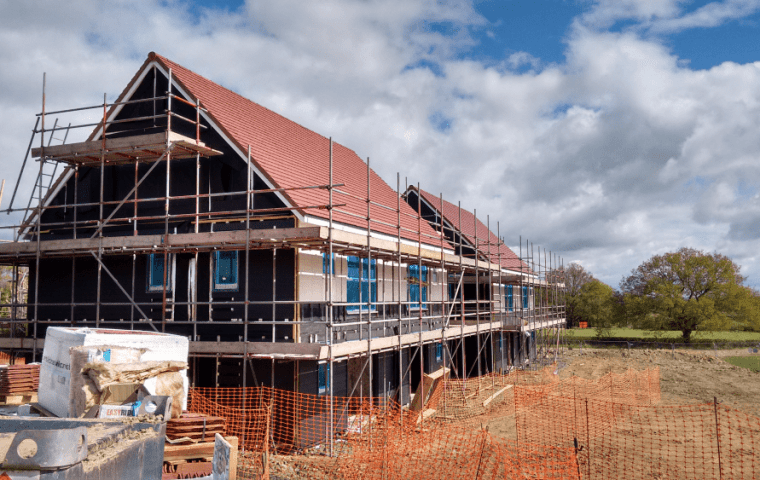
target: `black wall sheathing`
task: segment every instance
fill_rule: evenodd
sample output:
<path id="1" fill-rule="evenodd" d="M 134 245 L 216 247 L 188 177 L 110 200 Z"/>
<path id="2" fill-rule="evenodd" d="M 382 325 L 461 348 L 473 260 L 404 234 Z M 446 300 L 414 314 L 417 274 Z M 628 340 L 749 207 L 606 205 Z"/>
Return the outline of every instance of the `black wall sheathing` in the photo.
<path id="1" fill-rule="evenodd" d="M 230 192 L 230 195 L 199 199 L 200 213 L 244 210 L 246 206 L 245 194 L 231 195 L 246 189 L 246 163 L 204 119 L 200 123 L 209 128 L 201 129 L 201 140 L 208 146 L 222 152 L 222 155 L 200 159 L 199 190 L 201 194 Z M 100 168 L 79 167 L 76 203 L 74 198 L 75 182 L 73 175 L 50 202 L 50 206 L 57 206 L 100 202 Z M 73 238 L 73 228 L 60 226 L 45 227 L 50 223 L 74 222 L 74 208 L 77 212 L 77 221 L 98 220 L 100 207 L 94 206 L 47 209 L 43 214 L 41 220 L 44 240 Z M 104 202 L 120 202 L 135 184 L 135 165 L 105 166 L 103 174 Z M 170 175 L 170 196 L 196 195 L 196 159 L 171 160 Z M 106 135 L 111 138 L 162 132 L 166 130 L 166 118 L 110 125 Z M 165 197 L 166 191 L 166 162 L 162 161 L 138 188 L 138 199 Z M 153 102 L 125 105 L 116 120 L 153 115 Z M 252 195 L 252 208 L 261 210 L 286 206 L 272 193 Z M 164 219 L 138 220 L 137 235 L 163 234 L 165 230 Z M 165 215 L 165 202 L 162 200 L 138 203 L 138 217 Z M 195 214 L 195 199 L 170 200 L 170 214 Z M 251 228 L 294 227 L 293 219 L 269 219 L 258 222 L 254 213 Z M 132 235 L 134 226 L 131 222 L 107 225 L 103 230 L 103 236 Z M 133 100 L 153 97 L 153 74 L 151 70 L 137 88 Z M 194 231 L 193 218 L 169 220 L 169 233 L 188 233 Z M 195 125 L 173 118 L 171 130 L 195 139 Z M 195 118 L 195 108 L 174 100 L 171 111 L 188 118 Z M 236 218 L 237 222 L 213 224 L 216 231 L 245 229 L 245 222 L 238 221 L 242 214 L 229 215 Z M 116 212 L 115 219 L 134 217 L 134 204 L 126 203 Z M 77 238 L 88 238 L 95 230 L 96 225 L 77 226 Z M 169 82 L 159 71 L 157 92 L 163 95 Z M 254 189 L 265 189 L 269 188 L 261 178 L 254 176 Z M 211 231 L 212 224 L 202 218 L 198 228 L 202 232 Z M 138 180 L 153 165 L 141 163 L 138 168 Z M 117 205 L 105 205 L 102 211 L 105 218 L 112 213 Z M 156 111 L 162 113 L 167 107 L 166 100 L 156 102 Z M 287 212 L 263 212 L 261 216 L 283 215 Z"/>
<path id="2" fill-rule="evenodd" d="M 72 258 L 40 258 L 40 293 L 38 315 L 41 329 L 37 334 L 43 338 L 47 326 L 94 326 L 97 295 L 97 261 L 90 257 L 79 257 L 75 259 L 74 308 L 73 322 L 71 312 Z M 212 291 L 214 305 L 198 305 L 196 324 L 188 322 L 188 305 L 175 305 L 174 322 L 166 321 L 164 332 L 187 336 L 197 335 L 196 340 L 209 341 L 240 341 L 244 333 L 244 298 L 246 285 L 244 273 L 245 251 L 240 251 L 238 265 L 238 290 Z M 249 254 L 249 301 L 271 301 L 273 288 L 273 252 L 268 250 L 251 250 Z M 148 290 L 148 255 L 135 255 L 134 300 L 153 321 L 154 326 L 161 328 L 163 292 Z M 104 270 L 102 275 L 100 318 L 109 321 L 109 327 L 130 328 L 130 320 L 133 308 L 129 305 L 113 306 L 108 303 L 128 303 L 127 299 Z M 293 250 L 283 249 L 276 252 L 276 301 L 294 301 L 294 279 L 295 255 Z M 271 305 L 249 305 L 248 337 L 250 341 L 272 341 L 272 326 L 259 323 L 258 319 L 272 321 L 273 311 Z M 104 264 L 127 291 L 132 292 L 132 255 L 102 257 Z M 188 270 L 193 254 L 176 254 L 176 281 L 173 287 L 176 303 L 188 301 Z M 198 254 L 197 273 L 197 302 L 209 302 L 209 262 L 212 256 L 206 252 Z M 277 305 L 274 319 L 283 323 L 275 328 L 276 341 L 293 341 L 293 325 L 284 321 L 294 319 L 294 307 L 290 305 Z M 139 322 L 140 313 L 134 308 L 134 328 L 141 330 L 152 329 L 146 322 Z M 30 285 L 35 283 L 36 269 L 30 269 Z M 29 290 L 29 303 L 36 302 L 34 289 Z M 214 322 L 235 320 L 235 323 L 225 324 Z M 171 304 L 165 316 L 171 318 Z M 171 292 L 167 290 L 167 298 L 171 300 Z M 215 302 L 235 302 L 225 304 Z"/>

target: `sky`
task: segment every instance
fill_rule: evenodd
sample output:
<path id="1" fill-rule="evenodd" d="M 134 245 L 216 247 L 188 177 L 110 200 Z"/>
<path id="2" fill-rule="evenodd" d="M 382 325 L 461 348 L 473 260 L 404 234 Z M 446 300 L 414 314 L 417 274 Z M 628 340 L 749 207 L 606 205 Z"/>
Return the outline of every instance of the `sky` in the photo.
<path id="1" fill-rule="evenodd" d="M 601 280 L 616 288 L 622 277 L 651 256 L 687 247 L 725 254 L 740 265 L 749 285 L 760 289 L 760 0 L 327 0 L 313 1 L 73 0 L 65 2 L 0 0 L 0 168 L 8 183 L 1 208 L 7 207 L 41 102 L 42 76 L 46 71 L 47 110 L 95 104 L 116 98 L 152 50 L 358 152 L 392 186 L 399 171 L 403 180 L 462 205 L 498 227 L 507 244 L 518 250 L 520 237 L 561 257 L 565 264 L 576 261 Z M 35 179 L 26 175 L 18 194 L 25 204 Z M 0 224 L 9 225 L 15 216 L 1 215 Z"/>

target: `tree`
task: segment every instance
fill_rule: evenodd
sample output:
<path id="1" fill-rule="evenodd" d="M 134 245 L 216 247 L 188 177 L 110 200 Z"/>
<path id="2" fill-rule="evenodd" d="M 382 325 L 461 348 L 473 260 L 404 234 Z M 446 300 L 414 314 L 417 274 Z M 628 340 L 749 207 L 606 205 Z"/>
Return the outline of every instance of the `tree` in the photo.
<path id="1" fill-rule="evenodd" d="M 654 330 L 681 330 L 684 342 L 689 343 L 693 332 L 699 330 L 714 330 L 743 329 L 758 324 L 757 301 L 753 300 L 752 290 L 742 285 L 745 279 L 739 273 L 740 267 L 727 257 L 717 253 L 710 254 L 690 248 L 682 248 L 676 252 L 654 256 L 640 265 L 621 281 L 620 288 L 624 294 L 628 314 L 634 318 L 642 328 Z"/>
<path id="2" fill-rule="evenodd" d="M 575 313 L 581 320 L 589 322 L 590 326 L 596 328 L 598 338 L 609 336 L 611 328 L 615 323 L 615 293 L 612 287 L 598 280 L 594 279 L 582 285 L 579 293 L 574 300 L 575 302 Z"/>
<path id="3" fill-rule="evenodd" d="M 589 282 L 593 281 L 596 279 L 578 263 L 573 262 L 563 269 L 559 269 L 551 273 L 552 281 L 564 283 L 564 295 L 566 310 L 566 315 L 568 326 L 577 326 L 579 321 L 583 321 L 576 312 L 582 287 Z"/>

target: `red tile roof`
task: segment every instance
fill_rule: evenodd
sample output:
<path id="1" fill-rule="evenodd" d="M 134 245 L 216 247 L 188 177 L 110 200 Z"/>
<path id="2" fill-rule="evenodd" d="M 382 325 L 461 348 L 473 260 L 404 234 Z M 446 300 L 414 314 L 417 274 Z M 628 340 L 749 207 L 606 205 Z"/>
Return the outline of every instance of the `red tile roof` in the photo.
<path id="1" fill-rule="evenodd" d="M 302 126 L 203 77 L 160 55 L 151 54 L 147 60 L 156 60 L 166 68 L 171 68 L 173 77 L 194 101 L 197 97 L 213 120 L 237 146 L 241 151 L 246 152 L 250 144 L 252 160 L 277 189 L 329 184 L 329 139 Z M 337 188 L 357 198 L 334 192 L 333 204 L 347 204 L 333 210 L 334 221 L 366 229 L 367 203 L 367 165 L 354 151 L 333 141 L 333 184 L 345 184 Z M 370 170 L 370 196 L 372 201 L 391 209 L 371 205 L 372 230 L 395 237 L 397 233 L 397 193 L 374 172 Z M 288 190 L 283 194 L 297 208 L 329 204 L 328 193 L 325 189 Z M 402 237 L 414 241 L 418 240 L 416 212 L 401 200 Z M 422 243 L 440 246 L 439 236 L 426 222 L 422 222 Z M 328 219 L 328 210 L 312 208 L 301 210 L 305 214 Z"/>
<path id="2" fill-rule="evenodd" d="M 478 250 L 484 259 L 489 257 L 489 246 L 490 248 L 490 262 L 495 263 L 500 263 L 502 267 L 515 271 L 530 272 L 529 268 L 512 250 L 499 240 L 497 236 L 485 225 L 471 212 L 461 208 L 461 233 L 465 240 L 475 246 L 477 238 Z M 441 205 L 441 198 L 425 191 L 420 190 L 423 199 L 441 214 L 448 223 L 455 229 L 460 230 L 460 208 L 444 199 Z"/>

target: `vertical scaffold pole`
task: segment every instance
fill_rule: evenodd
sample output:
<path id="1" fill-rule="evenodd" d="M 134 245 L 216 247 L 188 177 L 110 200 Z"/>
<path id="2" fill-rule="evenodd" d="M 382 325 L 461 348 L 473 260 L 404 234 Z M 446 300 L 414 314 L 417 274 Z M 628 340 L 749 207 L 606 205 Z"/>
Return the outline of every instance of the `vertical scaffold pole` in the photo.
<path id="1" fill-rule="evenodd" d="M 463 243 L 461 207 L 461 200 L 458 203 L 458 217 L 459 247 L 458 256 L 459 254 L 459 266 L 461 286 L 460 295 L 460 318 L 461 322 L 460 331 L 460 349 L 461 357 L 460 362 L 462 366 L 462 386 L 463 392 L 465 391 L 468 374 L 466 361 L 464 336 L 465 322 L 465 299 L 464 290 Z"/>
<path id="2" fill-rule="evenodd" d="M 480 278 L 479 263 L 480 246 L 479 246 L 477 218 L 477 212 L 475 208 L 473 211 L 473 219 L 475 242 L 475 296 L 476 340 L 477 355 L 478 389 L 480 386 L 480 378 L 482 374 L 481 361 L 481 352 L 480 323 L 480 293 L 479 282 Z"/>
<path id="3" fill-rule="evenodd" d="M 78 206 L 78 195 L 79 173 L 79 165 L 74 165 L 74 181 L 73 212 L 73 239 L 77 240 L 77 228 Z M 71 277 L 71 294 L 70 317 L 70 323 L 72 327 L 75 325 L 75 308 L 76 276 L 76 257 L 72 256 L 71 260 L 72 264 Z"/>
<path id="4" fill-rule="evenodd" d="M 403 360 L 402 333 L 402 312 L 401 289 L 401 213 L 400 173 L 397 171 L 397 187 L 396 191 L 397 197 L 397 206 L 396 210 L 397 216 L 397 255 L 396 264 L 397 290 L 398 338 L 398 348 L 399 354 L 398 358 L 399 376 L 399 404 L 403 404 L 403 385 L 404 381 Z M 401 423 L 403 418 L 400 414 L 399 421 Z"/>
<path id="5" fill-rule="evenodd" d="M 40 260 L 41 248 L 40 241 L 42 208 L 42 196 L 41 183 L 44 161 L 44 150 L 40 162 L 39 178 L 40 182 L 39 191 L 40 203 L 38 207 L 36 231 L 36 255 L 35 278 L 35 284 L 33 330 L 33 362 L 36 362 L 37 346 L 38 305 L 39 303 L 39 282 Z M 46 98 L 45 94 L 46 82 L 46 73 L 43 73 L 42 102 L 41 129 L 41 148 L 44 148 L 45 114 L 45 106 Z M 28 317 L 28 306 L 27 308 L 27 319 Z"/>
<path id="6" fill-rule="evenodd" d="M 107 112 L 107 97 L 104 92 L 103 109 L 103 113 L 101 137 L 101 149 L 99 197 L 99 218 L 98 225 L 99 229 L 98 252 L 97 291 L 96 296 L 96 315 L 95 322 L 96 328 L 100 326 L 102 281 L 102 248 L 103 226 L 104 214 L 103 216 L 104 204 L 104 183 L 105 161 L 106 132 Z"/>
<path id="7" fill-rule="evenodd" d="M 328 312 L 328 338 L 326 339 L 328 347 L 328 369 L 329 393 L 330 421 L 329 428 L 330 456 L 334 456 L 334 393 L 333 370 L 333 340 L 334 332 L 332 286 L 333 280 L 332 275 L 333 245 L 332 240 L 333 226 L 333 142 L 330 136 L 329 143 L 329 157 L 328 212 L 329 216 L 328 220 L 329 224 L 328 233 L 328 257 L 330 277 L 328 284 L 328 300 L 327 304 Z"/>
<path id="8" fill-rule="evenodd" d="M 366 211 L 367 215 L 367 264 L 368 268 L 367 275 L 368 279 L 367 308 L 367 348 L 369 375 L 368 390 L 368 394 L 370 401 L 370 433 L 372 428 L 372 411 L 374 399 L 373 396 L 373 358 L 371 345 L 372 331 L 372 291 L 373 285 L 371 243 L 371 225 L 370 221 L 371 217 L 370 211 L 371 207 L 370 157 L 367 157 L 366 165 L 367 187 Z"/>
<path id="9" fill-rule="evenodd" d="M 499 346 L 501 359 L 500 360 L 500 367 L 503 372 L 504 364 L 504 349 L 503 334 L 505 313 L 508 309 L 505 300 L 506 294 L 506 290 L 502 282 L 502 268 L 501 255 L 502 251 L 501 246 L 502 243 L 500 235 L 500 224 L 497 220 L 497 247 L 498 255 L 497 260 L 499 276 L 498 279 L 499 291 L 501 294 L 500 298 L 499 311 L 501 322 L 499 322 Z"/>
<path id="10" fill-rule="evenodd" d="M 418 237 L 417 241 L 418 245 L 417 265 L 418 283 L 418 309 L 419 331 L 420 378 L 420 385 L 419 390 L 421 394 L 420 404 L 421 408 L 420 412 L 421 428 L 424 426 L 424 415 L 421 414 L 425 409 L 426 392 L 424 386 L 424 372 L 425 360 L 423 344 L 423 314 L 422 310 L 423 284 L 423 280 L 421 258 L 422 257 L 421 248 L 422 241 L 421 230 L 421 191 L 419 181 L 417 187 L 417 219 Z"/>
<path id="11" fill-rule="evenodd" d="M 167 296 L 167 291 L 169 275 L 169 265 L 168 246 L 166 242 L 168 238 L 169 228 L 168 224 L 170 209 L 170 204 L 169 200 L 170 194 L 170 167 L 171 161 L 170 141 L 169 141 L 171 129 L 172 107 L 172 70 L 171 67 L 168 71 L 167 102 L 167 133 L 165 146 L 167 150 L 166 156 L 165 195 L 164 233 L 163 246 L 163 268 L 162 309 L 161 313 L 162 327 L 162 332 L 165 332 L 166 322 Z"/>
<path id="12" fill-rule="evenodd" d="M 243 391 L 242 400 L 243 426 L 241 443 L 243 452 L 245 452 L 246 440 L 246 418 L 245 414 L 247 405 L 247 373 L 248 357 L 247 353 L 248 343 L 249 303 L 249 273 L 250 231 L 251 198 L 252 182 L 251 153 L 251 146 L 248 144 L 246 171 L 247 169 L 246 192 L 246 239 L 245 262 L 244 275 L 245 289 L 244 296 L 244 330 L 243 334 L 244 348 L 244 354 L 242 362 L 243 374 L 242 383 Z M 196 195 L 196 214 L 198 209 L 198 199 Z M 196 106 L 198 104 L 196 99 Z"/>
<path id="13" fill-rule="evenodd" d="M 451 364 L 451 358 L 447 363 L 447 352 L 451 356 L 446 339 L 446 330 L 448 323 L 448 318 L 446 306 L 448 282 L 448 276 L 445 267 L 444 244 L 444 224 L 442 212 L 443 208 L 443 201 L 442 192 L 439 192 L 439 210 L 436 214 L 436 223 L 440 218 L 440 253 L 441 261 L 440 265 L 441 305 L 441 349 L 444 372 L 446 372 L 447 364 Z M 444 392 L 443 400 L 444 402 L 444 416 L 447 411 L 447 376 L 444 374 L 443 382 Z"/>

